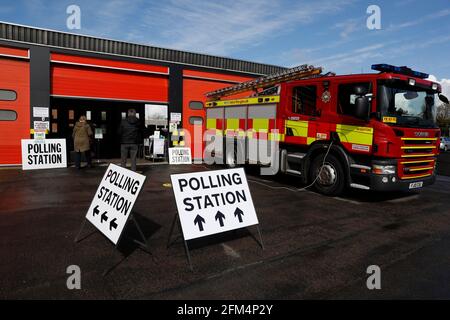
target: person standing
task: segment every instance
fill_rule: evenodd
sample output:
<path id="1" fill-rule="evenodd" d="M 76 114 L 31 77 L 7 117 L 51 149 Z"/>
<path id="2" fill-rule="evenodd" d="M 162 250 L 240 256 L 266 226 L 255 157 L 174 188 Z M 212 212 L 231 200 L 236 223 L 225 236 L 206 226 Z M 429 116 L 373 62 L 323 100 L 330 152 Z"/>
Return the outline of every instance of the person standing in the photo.
<path id="1" fill-rule="evenodd" d="M 81 165 L 81 153 L 84 153 L 87 163 L 88 168 L 92 167 L 91 159 L 90 146 L 90 140 L 93 134 L 92 130 L 90 126 L 87 122 L 85 116 L 81 116 L 74 126 L 73 132 L 72 136 L 74 140 L 75 162 L 76 169 L 80 169 Z"/>
<path id="2" fill-rule="evenodd" d="M 118 132 L 120 137 L 121 149 L 121 166 L 125 168 L 127 163 L 128 154 L 130 155 L 131 163 L 131 170 L 136 171 L 136 161 L 138 150 L 138 145 L 141 139 L 141 131 L 140 122 L 136 115 L 136 109 L 129 109 L 127 114 L 127 118 L 122 120 L 120 124 Z"/>

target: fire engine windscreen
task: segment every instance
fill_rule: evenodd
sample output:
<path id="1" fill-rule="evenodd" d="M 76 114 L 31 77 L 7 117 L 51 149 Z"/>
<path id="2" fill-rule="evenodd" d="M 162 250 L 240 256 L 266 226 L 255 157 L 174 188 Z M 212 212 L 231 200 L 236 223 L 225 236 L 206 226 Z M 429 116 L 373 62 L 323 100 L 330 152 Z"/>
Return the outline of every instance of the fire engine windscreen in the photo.
<path id="1" fill-rule="evenodd" d="M 387 82 L 380 82 L 378 86 L 378 109 L 382 116 L 397 117 L 396 123 L 400 125 L 416 127 L 436 127 L 436 93 L 430 89 L 410 85 L 404 81 L 391 81 Z"/>

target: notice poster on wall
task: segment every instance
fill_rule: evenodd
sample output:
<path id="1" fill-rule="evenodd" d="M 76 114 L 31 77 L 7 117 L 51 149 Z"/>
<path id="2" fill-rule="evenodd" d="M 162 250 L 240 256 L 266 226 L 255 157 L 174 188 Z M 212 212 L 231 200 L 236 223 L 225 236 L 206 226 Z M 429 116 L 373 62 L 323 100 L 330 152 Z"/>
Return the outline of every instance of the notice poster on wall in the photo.
<path id="1" fill-rule="evenodd" d="M 59 168 L 63 168 L 67 167 L 66 140 L 64 139 L 48 139 L 41 141 L 37 141 L 33 139 L 21 139 L 22 153 L 22 169 L 25 170 L 46 169 Z"/>
<path id="2" fill-rule="evenodd" d="M 34 131 L 37 132 L 46 132 L 50 129 L 50 125 L 49 121 L 34 121 Z"/>
<path id="3" fill-rule="evenodd" d="M 45 107 L 33 107 L 33 117 L 38 118 L 48 118 L 49 116 L 49 108 Z"/>
<path id="4" fill-rule="evenodd" d="M 154 139 L 153 142 L 153 155 L 155 156 L 159 155 L 163 155 L 164 154 L 164 150 L 165 140 L 164 138 L 159 138 L 161 139 Z"/>

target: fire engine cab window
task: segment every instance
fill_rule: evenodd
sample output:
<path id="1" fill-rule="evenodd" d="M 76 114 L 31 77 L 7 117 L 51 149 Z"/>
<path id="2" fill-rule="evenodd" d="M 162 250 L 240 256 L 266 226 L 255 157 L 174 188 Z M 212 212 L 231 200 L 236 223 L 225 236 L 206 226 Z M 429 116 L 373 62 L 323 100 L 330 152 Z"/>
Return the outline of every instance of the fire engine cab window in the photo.
<path id="1" fill-rule="evenodd" d="M 349 115 L 353 115 L 355 111 L 355 102 L 358 97 L 365 94 L 369 93 L 369 83 L 352 83 L 350 84 L 345 84 L 339 85 L 338 92 L 338 101 L 337 112 L 341 114 Z"/>
<path id="2" fill-rule="evenodd" d="M 316 86 L 302 86 L 293 88 L 292 99 L 292 112 L 298 114 L 311 115 L 315 115 L 316 107 L 316 92 L 317 90 Z"/>

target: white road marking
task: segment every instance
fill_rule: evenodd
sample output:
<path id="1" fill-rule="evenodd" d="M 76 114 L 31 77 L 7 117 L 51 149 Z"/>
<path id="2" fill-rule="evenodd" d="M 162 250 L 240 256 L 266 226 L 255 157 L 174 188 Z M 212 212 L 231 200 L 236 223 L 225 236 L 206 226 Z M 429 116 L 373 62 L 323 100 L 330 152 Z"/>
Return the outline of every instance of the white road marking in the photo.
<path id="1" fill-rule="evenodd" d="M 334 199 L 345 202 L 354 204 L 358 205 L 362 204 L 361 202 L 357 201 L 344 198 L 338 197 L 334 197 L 331 199 Z"/>
<path id="2" fill-rule="evenodd" d="M 230 246 L 223 243 L 221 244 L 224 250 L 225 254 L 233 258 L 239 258 L 241 257 L 240 254 L 236 251 Z"/>
<path id="3" fill-rule="evenodd" d="M 413 195 L 401 198 L 394 199 L 388 200 L 385 202 L 394 203 L 400 203 L 409 201 L 414 200 L 419 198 L 421 196 L 418 194 L 414 195 Z"/>

